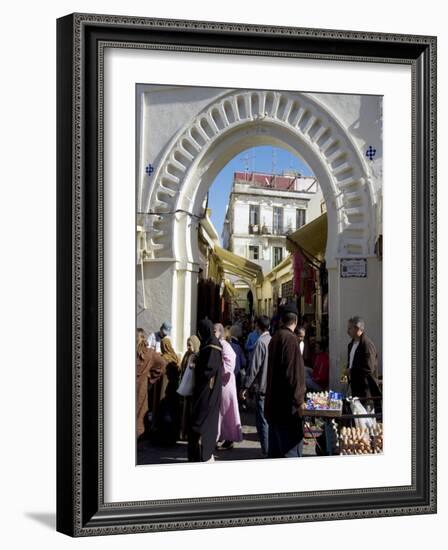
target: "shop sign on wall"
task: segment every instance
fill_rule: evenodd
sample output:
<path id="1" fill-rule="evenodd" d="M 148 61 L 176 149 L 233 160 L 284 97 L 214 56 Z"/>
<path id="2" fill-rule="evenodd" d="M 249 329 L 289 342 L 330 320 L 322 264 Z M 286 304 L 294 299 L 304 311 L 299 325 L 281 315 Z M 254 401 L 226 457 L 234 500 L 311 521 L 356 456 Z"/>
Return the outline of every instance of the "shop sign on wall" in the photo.
<path id="1" fill-rule="evenodd" d="M 340 264 L 340 274 L 341 278 L 359 277 L 363 278 L 367 278 L 367 259 L 363 258 L 359 258 L 355 259 L 341 259 Z"/>

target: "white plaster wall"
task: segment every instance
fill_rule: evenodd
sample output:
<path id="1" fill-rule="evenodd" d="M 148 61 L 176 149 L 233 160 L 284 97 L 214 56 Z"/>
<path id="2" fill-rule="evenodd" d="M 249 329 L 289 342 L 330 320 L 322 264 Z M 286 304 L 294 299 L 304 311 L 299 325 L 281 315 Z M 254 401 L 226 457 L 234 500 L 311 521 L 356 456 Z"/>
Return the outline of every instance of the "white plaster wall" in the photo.
<path id="1" fill-rule="evenodd" d="M 318 192 L 312 196 L 308 204 L 306 215 L 306 224 L 318 217 L 322 214 L 321 205 L 323 199 L 323 195 L 320 186 Z"/>
<path id="2" fill-rule="evenodd" d="M 329 283 L 329 312 L 336 311 L 335 322 L 332 328 L 330 325 L 330 384 L 333 389 L 338 387 L 342 368 L 347 364 L 347 346 L 350 340 L 346 332 L 348 318 L 358 315 L 364 319 L 366 324 L 366 334 L 371 338 L 375 345 L 378 353 L 378 363 L 379 373 L 382 373 L 382 262 L 375 258 L 367 258 L 367 278 L 340 278 L 339 269 L 329 269 L 328 273 Z"/>
<path id="3" fill-rule="evenodd" d="M 159 262 L 145 261 L 143 265 L 144 269 L 144 285 L 142 283 L 140 269 L 137 269 L 137 296 L 136 300 L 137 322 L 137 327 L 141 327 L 148 332 L 152 332 L 158 329 L 164 321 L 172 321 L 173 270 L 175 262 L 171 261 Z M 145 290 L 146 306 L 146 310 L 143 304 L 143 285 Z"/>
<path id="4" fill-rule="evenodd" d="M 260 219 L 261 225 L 272 226 L 272 206 L 270 206 L 267 200 L 263 200 L 260 205 Z"/>
<path id="5" fill-rule="evenodd" d="M 247 234 L 249 226 L 249 202 L 243 202 L 239 199 L 235 199 L 233 211 L 233 234 Z"/>
<path id="6" fill-rule="evenodd" d="M 325 94 L 310 94 L 328 108 L 340 121 L 348 131 L 355 142 L 360 148 L 364 155 L 369 145 L 376 149 L 376 155 L 372 161 L 367 160 L 372 172 L 372 182 L 377 193 L 379 192 L 382 186 L 382 161 L 383 157 L 382 122 L 382 96 L 362 95 L 355 96 L 351 95 Z"/>
<path id="7" fill-rule="evenodd" d="M 139 174 L 139 183 L 144 193 L 152 183 L 152 178 L 147 176 L 144 170 L 145 166 L 152 164 L 155 168 L 160 161 L 166 146 L 174 137 L 180 129 L 215 97 L 222 93 L 215 88 L 196 88 L 177 86 L 172 87 L 147 84 L 139 84 L 136 91 L 137 97 L 137 104 L 141 109 L 141 114 L 137 131 L 141 131 Z"/>
<path id="8" fill-rule="evenodd" d="M 382 262 L 375 258 L 369 258 L 367 262 L 367 278 L 345 278 L 340 280 L 341 293 L 340 316 L 343 321 L 355 315 L 361 316 L 366 321 L 366 333 L 373 341 L 377 349 L 379 358 L 379 371 L 382 372 L 382 310 L 381 306 L 382 302 Z"/>
<path id="9" fill-rule="evenodd" d="M 247 253 L 247 240 L 243 238 L 235 237 L 233 237 L 232 242 L 232 252 L 240 256 L 245 257 Z"/>

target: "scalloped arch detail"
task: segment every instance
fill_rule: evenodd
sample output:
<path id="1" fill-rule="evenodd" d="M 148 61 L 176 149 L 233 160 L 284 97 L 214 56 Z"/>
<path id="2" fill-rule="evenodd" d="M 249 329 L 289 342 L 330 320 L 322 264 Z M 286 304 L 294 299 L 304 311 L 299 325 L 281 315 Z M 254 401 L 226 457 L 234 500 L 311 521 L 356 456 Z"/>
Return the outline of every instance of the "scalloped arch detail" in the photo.
<path id="1" fill-rule="evenodd" d="M 177 135 L 167 146 L 161 162 L 156 172 L 153 185 L 141 206 L 143 211 L 165 213 L 177 211 L 187 182 L 192 180 L 196 166 L 220 140 L 224 140 L 232 130 L 248 126 L 269 124 L 296 136 L 304 145 L 304 150 L 297 151 L 308 163 L 310 156 L 317 157 L 324 168 L 325 178 L 318 178 L 327 203 L 327 211 L 333 208 L 336 225 L 332 229 L 338 234 L 335 252 L 337 256 L 366 256 L 372 254 L 375 240 L 375 195 L 370 180 L 369 169 L 349 133 L 339 120 L 314 98 L 306 93 L 250 90 L 233 90 L 222 95 L 197 114 Z M 148 232 L 150 251 L 154 258 L 173 256 L 174 216 L 161 216 L 160 219 L 154 219 Z"/>

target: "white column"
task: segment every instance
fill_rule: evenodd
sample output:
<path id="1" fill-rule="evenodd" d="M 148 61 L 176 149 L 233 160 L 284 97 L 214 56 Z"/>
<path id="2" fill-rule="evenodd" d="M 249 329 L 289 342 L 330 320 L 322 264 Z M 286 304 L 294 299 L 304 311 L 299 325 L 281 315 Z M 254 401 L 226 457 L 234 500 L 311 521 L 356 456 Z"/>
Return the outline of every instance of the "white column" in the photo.
<path id="1" fill-rule="evenodd" d="M 189 336 L 196 333 L 197 317 L 197 304 L 198 274 L 199 268 L 197 264 L 187 262 L 184 264 L 178 263 L 176 268 L 174 289 L 172 302 L 173 306 L 173 327 L 175 327 L 175 336 L 173 333 L 173 342 L 175 349 L 178 353 L 185 352 L 186 341 Z"/>
<path id="2" fill-rule="evenodd" d="M 341 363 L 345 360 L 344 351 L 341 339 L 341 321 L 340 317 L 341 313 L 340 300 L 340 281 L 337 267 L 332 267 L 328 269 L 328 301 L 329 323 L 329 347 L 330 369 L 330 376 L 329 385 L 331 389 L 336 390 L 340 388 Z"/>

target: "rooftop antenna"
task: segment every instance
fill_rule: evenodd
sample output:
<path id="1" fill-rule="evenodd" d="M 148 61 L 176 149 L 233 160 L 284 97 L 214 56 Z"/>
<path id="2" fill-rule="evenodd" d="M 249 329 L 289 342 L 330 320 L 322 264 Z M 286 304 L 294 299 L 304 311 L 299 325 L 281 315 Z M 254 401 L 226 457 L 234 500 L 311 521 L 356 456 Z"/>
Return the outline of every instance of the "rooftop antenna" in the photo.
<path id="1" fill-rule="evenodd" d="M 277 153 L 276 149 L 272 148 L 272 168 L 271 173 L 274 174 L 276 173 L 277 159 Z"/>
<path id="2" fill-rule="evenodd" d="M 246 175 L 249 171 L 249 164 L 252 159 L 255 159 L 255 154 L 251 155 L 249 155 L 249 150 L 245 153 L 244 157 L 240 158 L 240 161 L 244 163 L 244 169 L 246 173 Z M 254 170 L 252 169 L 251 171 L 253 172 Z"/>

